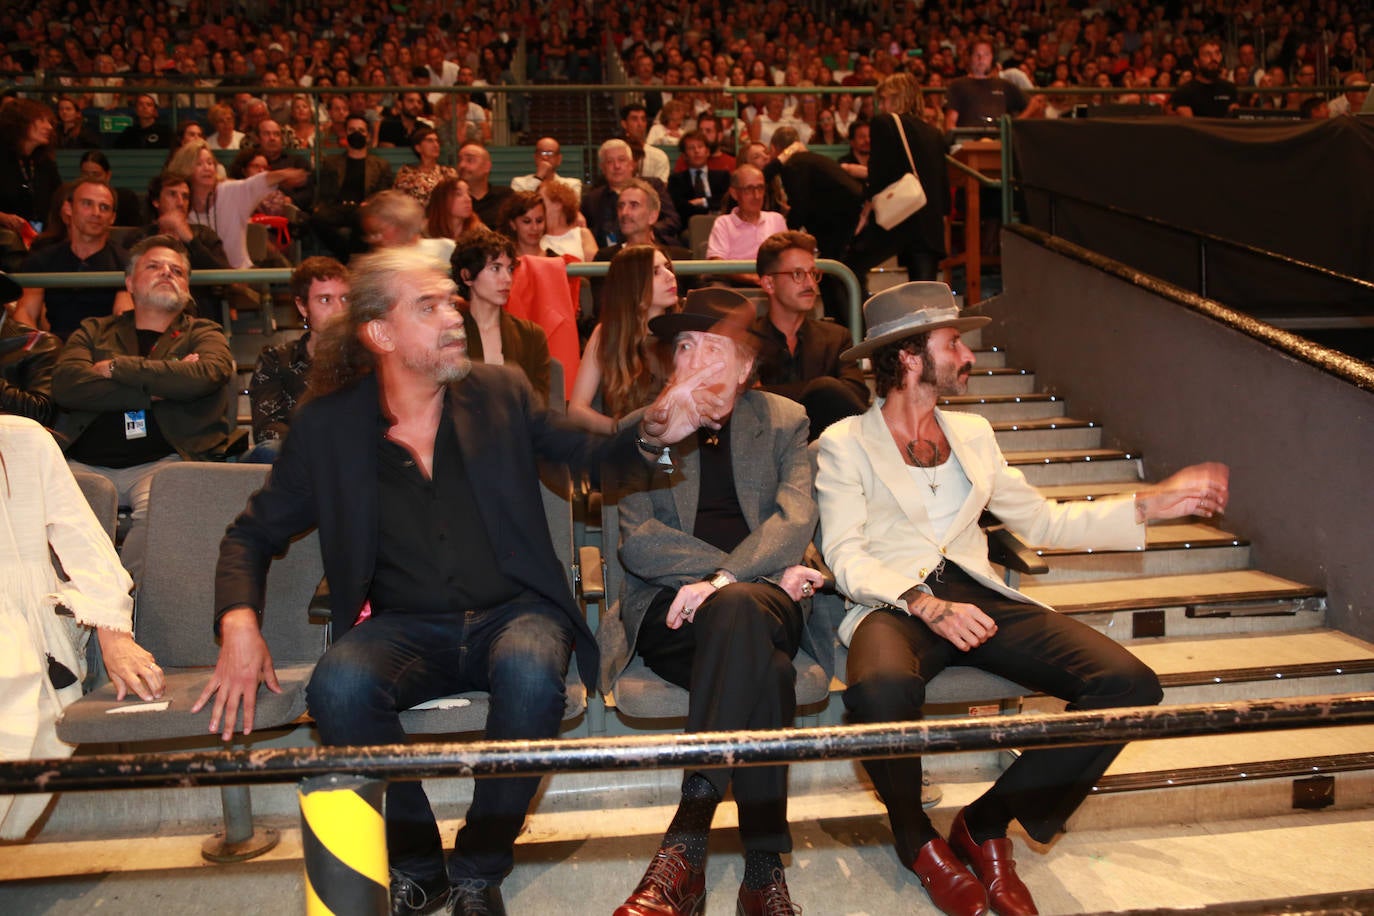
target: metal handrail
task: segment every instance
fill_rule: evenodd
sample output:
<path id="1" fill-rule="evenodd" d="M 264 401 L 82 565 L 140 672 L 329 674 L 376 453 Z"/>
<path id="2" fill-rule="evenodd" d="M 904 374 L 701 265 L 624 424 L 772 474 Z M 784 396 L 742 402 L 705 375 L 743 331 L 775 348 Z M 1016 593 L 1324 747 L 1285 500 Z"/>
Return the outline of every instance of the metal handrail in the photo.
<path id="1" fill-rule="evenodd" d="M 92 790 L 281 783 L 338 772 L 393 780 L 451 776 L 507 776 L 662 768 L 734 767 L 842 759 L 874 759 L 925 754 L 1092 744 L 1374 722 L 1374 693 L 1288 699 L 1256 699 L 1224 704 L 1195 704 L 1020 715 L 794 729 L 537 740 L 407 744 L 366 747 L 274 748 L 204 752 L 100 755 L 0 763 L 0 795 Z"/>

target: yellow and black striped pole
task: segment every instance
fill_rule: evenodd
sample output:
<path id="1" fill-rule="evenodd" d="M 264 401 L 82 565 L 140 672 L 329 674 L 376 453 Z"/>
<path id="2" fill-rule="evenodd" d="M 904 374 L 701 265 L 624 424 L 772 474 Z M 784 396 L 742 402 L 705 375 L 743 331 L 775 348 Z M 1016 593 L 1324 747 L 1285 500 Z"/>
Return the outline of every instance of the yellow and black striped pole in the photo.
<path id="1" fill-rule="evenodd" d="M 305 779 L 299 787 L 305 879 L 306 916 L 376 916 L 389 912 L 389 878 L 383 809 L 386 782 L 347 775 L 330 775 Z"/>

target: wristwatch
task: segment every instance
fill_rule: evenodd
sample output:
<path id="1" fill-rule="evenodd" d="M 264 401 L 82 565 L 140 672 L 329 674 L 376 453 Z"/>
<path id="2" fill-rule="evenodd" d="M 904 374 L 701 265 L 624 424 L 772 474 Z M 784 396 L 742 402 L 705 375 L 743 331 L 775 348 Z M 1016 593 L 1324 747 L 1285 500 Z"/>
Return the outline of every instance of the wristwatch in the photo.
<path id="1" fill-rule="evenodd" d="M 727 585 L 732 584 L 732 580 L 722 569 L 704 580 L 710 584 L 714 589 L 718 590 Z"/>

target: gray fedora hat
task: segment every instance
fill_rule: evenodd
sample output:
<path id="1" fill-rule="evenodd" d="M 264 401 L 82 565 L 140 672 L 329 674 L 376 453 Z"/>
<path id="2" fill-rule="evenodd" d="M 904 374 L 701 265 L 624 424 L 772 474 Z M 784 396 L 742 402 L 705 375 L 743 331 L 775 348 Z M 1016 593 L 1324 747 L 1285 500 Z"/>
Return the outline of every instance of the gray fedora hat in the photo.
<path id="1" fill-rule="evenodd" d="M 963 331 L 987 325 L 992 320 L 985 316 L 961 316 L 950 287 L 942 282 L 926 281 L 913 281 L 890 288 L 869 298 L 863 308 L 867 331 L 863 342 L 841 353 L 841 360 L 852 361 L 868 355 L 884 345 L 936 329 L 950 327 Z"/>

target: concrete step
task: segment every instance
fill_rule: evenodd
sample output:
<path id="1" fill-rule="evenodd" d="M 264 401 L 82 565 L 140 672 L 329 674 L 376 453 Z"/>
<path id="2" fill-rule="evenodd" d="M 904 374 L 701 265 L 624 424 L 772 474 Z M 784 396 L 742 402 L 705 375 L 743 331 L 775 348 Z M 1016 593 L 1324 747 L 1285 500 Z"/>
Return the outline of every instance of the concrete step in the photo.
<path id="1" fill-rule="evenodd" d="M 1061 484 L 1036 485 L 1039 492 L 1048 499 L 1067 501 L 1083 499 L 1088 500 L 1109 496 L 1133 493 L 1140 488 L 1141 482 L 1136 480 L 1074 482 Z"/>
<path id="2" fill-rule="evenodd" d="M 1002 368 L 1007 366 L 1007 352 L 995 347 L 993 348 L 974 351 L 974 369 Z"/>
<path id="3" fill-rule="evenodd" d="M 1199 637 L 1235 634 L 1286 633 L 1324 626 L 1326 619 L 1326 603 L 1322 597 L 1299 598 L 1238 603 L 1232 606 L 1216 606 L 1226 608 L 1220 613 L 1214 613 L 1211 607 L 1178 606 L 1158 609 L 1074 612 L 1074 617 L 1110 637 L 1124 642 L 1136 639 L 1167 637 Z"/>
<path id="4" fill-rule="evenodd" d="M 1015 420 L 1002 420 L 993 423 L 997 441 L 1004 452 L 1011 451 L 1086 449 L 1096 449 L 1102 445 L 1102 428 L 1092 421 L 1060 417 Z"/>
<path id="5" fill-rule="evenodd" d="M 1063 400 L 1051 395 L 1034 393 L 1027 395 L 983 396 L 963 395 L 941 398 L 939 404 L 942 409 L 977 414 L 985 417 L 991 422 L 1006 420 L 1010 421 L 1063 416 L 1067 407 Z"/>
<path id="6" fill-rule="evenodd" d="M 1253 569 L 1243 569 L 1209 573 L 1037 584 L 1025 583 L 1022 588 L 1023 593 L 1064 613 L 1157 609 L 1180 607 L 1208 608 L 1218 605 L 1234 605 L 1238 607 L 1248 603 L 1279 603 L 1321 596 L 1319 589 Z"/>
<path id="7" fill-rule="evenodd" d="M 1037 487 L 1052 485 L 1113 482 L 1140 481 L 1142 474 L 1138 455 L 1115 449 L 1094 448 L 1090 449 L 1043 449 L 1003 452 L 1008 464 L 1021 470 L 1030 484 Z"/>
<path id="8" fill-rule="evenodd" d="M 968 382 L 968 395 L 990 395 L 1029 394 L 1036 391 L 1035 375 L 1031 370 L 1008 368 L 999 368 L 981 369 L 975 368 L 970 375 Z"/>
<path id="9" fill-rule="evenodd" d="M 1037 548 L 1036 552 L 1049 563 L 1049 572 L 1040 575 L 1017 577 L 1021 583 L 1046 585 L 1054 582 L 1197 573 L 1244 568 L 1249 565 L 1249 544 L 1236 536 L 1204 522 L 1191 521 L 1152 525 L 1148 528 L 1146 549 L 1139 551 L 1098 551 L 1078 549 Z"/>

